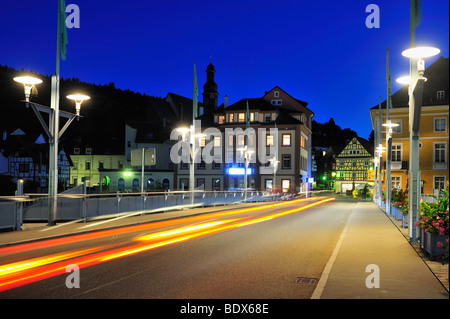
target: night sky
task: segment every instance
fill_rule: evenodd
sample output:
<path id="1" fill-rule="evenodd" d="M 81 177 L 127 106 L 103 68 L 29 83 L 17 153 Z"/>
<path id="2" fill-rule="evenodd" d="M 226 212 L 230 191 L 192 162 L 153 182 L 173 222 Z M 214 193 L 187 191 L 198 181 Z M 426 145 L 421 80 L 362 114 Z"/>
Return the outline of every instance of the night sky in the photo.
<path id="1" fill-rule="evenodd" d="M 68 29 L 67 59 L 61 63 L 61 77 L 66 78 L 76 77 L 85 82 L 99 84 L 114 82 L 117 88 L 164 97 L 170 92 L 192 98 L 193 61 L 196 60 L 200 101 L 206 79 L 205 70 L 211 58 L 216 70 L 215 79 L 218 86 L 220 105 L 224 100 L 224 96 L 228 94 L 230 104 L 247 97 L 260 97 L 277 85 L 294 97 L 307 102 L 315 114 L 314 120 L 323 123 L 333 117 L 337 125 L 354 130 L 362 137 L 368 138 L 371 129 L 369 108 L 378 104 L 379 98 L 386 99 L 386 49 L 390 47 L 390 65 L 393 93 L 400 88 L 394 79 L 409 72 L 409 61 L 400 54 L 409 47 L 409 0 L 284 1 L 244 0 L 175 1 L 171 0 L 150 1 L 109 1 L 66 0 L 66 5 L 77 4 L 80 9 L 80 29 Z M 51 75 L 55 70 L 56 46 L 57 0 L 47 1 L 2 1 L 0 13 L 0 65 Z M 449 57 L 449 0 L 422 0 L 422 20 L 416 31 L 416 45 L 430 45 L 441 49 L 440 55 L 426 60 L 427 67 L 440 56 Z M 372 3 L 378 4 L 380 11 L 380 28 L 366 28 L 366 6 Z"/>

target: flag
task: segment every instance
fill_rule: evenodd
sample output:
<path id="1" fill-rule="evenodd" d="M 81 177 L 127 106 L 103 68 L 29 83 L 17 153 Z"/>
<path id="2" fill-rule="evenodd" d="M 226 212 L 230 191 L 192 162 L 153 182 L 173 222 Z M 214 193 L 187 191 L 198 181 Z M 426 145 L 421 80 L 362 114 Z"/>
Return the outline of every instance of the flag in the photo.
<path id="1" fill-rule="evenodd" d="M 421 0 L 410 0 L 410 11 L 411 9 L 410 16 L 410 20 L 411 26 L 412 28 L 416 28 L 419 24 L 421 19 Z"/>
<path id="2" fill-rule="evenodd" d="M 58 16 L 60 28 L 60 39 L 57 39 L 60 41 L 60 45 L 61 57 L 64 61 L 66 58 L 66 53 L 67 51 L 66 46 L 68 42 L 67 30 L 65 20 L 66 20 L 66 16 L 65 12 L 66 8 L 65 4 L 65 0 L 59 0 Z"/>
<path id="3" fill-rule="evenodd" d="M 195 60 L 194 62 L 194 77 L 193 96 L 193 122 L 196 120 L 194 119 L 198 117 L 198 93 L 197 78 L 196 73 Z"/>
<path id="4" fill-rule="evenodd" d="M 386 66 L 386 72 L 387 90 L 387 94 L 386 107 L 390 109 L 394 106 L 392 106 L 392 101 L 391 97 L 392 93 L 391 84 L 391 80 L 389 66 L 389 48 L 387 49 Z"/>

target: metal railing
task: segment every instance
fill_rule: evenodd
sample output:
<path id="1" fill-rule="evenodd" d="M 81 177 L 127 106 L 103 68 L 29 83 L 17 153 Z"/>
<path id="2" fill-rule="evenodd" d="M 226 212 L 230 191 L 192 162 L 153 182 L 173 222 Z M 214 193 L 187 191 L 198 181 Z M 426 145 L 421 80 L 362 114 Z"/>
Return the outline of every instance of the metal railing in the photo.
<path id="1" fill-rule="evenodd" d="M 86 187 L 59 194 L 56 221 L 62 222 L 67 221 L 81 220 L 85 221 L 95 218 L 113 216 L 123 213 L 140 212 L 144 214 L 159 211 L 180 210 L 192 207 L 190 191 L 178 191 L 131 193 L 86 194 Z M 0 229 L 9 229 L 20 230 L 23 222 L 48 222 L 49 203 L 47 194 L 26 194 L 20 196 L 0 197 Z M 239 204 L 244 202 L 244 190 L 224 191 L 198 191 L 193 192 L 194 200 L 194 207 L 200 207 Z M 259 191 L 247 190 L 247 202 L 255 202 L 290 199 L 294 195 L 286 194 L 273 194 L 268 191 Z"/>

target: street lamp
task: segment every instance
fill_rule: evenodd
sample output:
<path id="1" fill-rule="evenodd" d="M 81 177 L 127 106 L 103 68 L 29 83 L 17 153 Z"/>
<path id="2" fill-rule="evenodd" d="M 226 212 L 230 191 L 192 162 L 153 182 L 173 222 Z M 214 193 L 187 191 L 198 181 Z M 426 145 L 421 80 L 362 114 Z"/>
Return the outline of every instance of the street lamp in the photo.
<path id="1" fill-rule="evenodd" d="M 408 86 L 409 84 L 409 121 L 410 143 L 409 170 L 409 189 L 408 196 L 409 226 L 410 242 L 417 242 L 417 230 L 415 223 L 418 218 L 420 210 L 420 181 L 419 158 L 419 135 L 423 90 L 423 86 L 426 79 L 423 77 L 425 69 L 425 65 L 424 58 L 435 56 L 441 52 L 438 48 L 430 47 L 413 47 L 403 51 L 402 55 L 410 59 L 410 73 Z M 410 30 L 411 46 L 414 46 L 414 27 Z"/>
<path id="2" fill-rule="evenodd" d="M 276 173 L 278 165 L 280 161 L 276 159 L 278 158 L 274 156 L 273 158 L 269 159 L 269 161 L 273 169 L 274 179 L 273 178 L 272 189 L 273 199 L 274 201 L 275 197 L 274 193 L 276 182 L 275 184 L 276 178 Z"/>
<path id="3" fill-rule="evenodd" d="M 54 108 L 39 104 L 30 101 L 30 96 L 32 88 L 36 85 L 42 83 L 42 80 L 29 76 L 20 76 L 18 77 L 14 77 L 13 80 L 24 85 L 25 99 L 26 107 L 31 106 L 48 138 L 49 144 L 49 174 L 48 189 L 49 201 L 48 226 L 56 225 L 55 224 L 57 209 L 58 183 L 58 147 L 59 139 L 74 119 L 80 117 L 79 110 L 82 101 L 91 98 L 85 95 L 72 95 L 77 98 L 76 105 L 77 113 L 75 114 L 59 110 L 59 106 Z M 67 118 L 67 120 L 63 127 L 59 130 L 59 116 Z M 52 102 L 54 97 L 53 93 L 56 81 L 55 74 L 52 77 Z M 49 117 L 48 125 L 40 113 L 47 113 Z"/>
<path id="4" fill-rule="evenodd" d="M 34 77 L 28 76 L 20 76 L 18 77 L 14 77 L 13 80 L 24 85 L 25 97 L 25 99 L 28 103 L 32 88 L 36 85 L 42 83 L 42 80 Z"/>
<path id="5" fill-rule="evenodd" d="M 389 215 L 390 213 L 391 191 L 391 183 L 392 185 L 391 176 L 391 164 L 392 142 L 392 128 L 400 125 L 396 123 L 392 123 L 391 120 L 387 120 L 385 124 L 381 125 L 387 128 L 386 135 L 386 148 L 387 152 L 386 157 L 386 180 L 385 184 L 386 196 L 386 211 Z"/>
<path id="6" fill-rule="evenodd" d="M 81 103 L 85 100 L 89 100 L 90 98 L 89 96 L 81 94 L 74 94 L 66 96 L 67 98 L 75 101 L 76 105 L 76 115 L 78 116 L 80 115 L 80 111 Z"/>
<path id="7" fill-rule="evenodd" d="M 201 133 L 195 134 L 194 130 L 195 128 L 193 124 L 188 128 L 183 127 L 175 129 L 182 134 L 182 141 L 187 143 L 186 134 L 189 133 L 189 141 L 190 147 L 189 151 L 191 156 L 190 167 L 189 190 L 191 195 L 191 204 L 193 207 L 194 203 L 194 162 L 198 152 L 201 148 L 196 146 L 196 138 L 201 139 L 202 137 L 206 137 L 206 134 Z"/>
<path id="8" fill-rule="evenodd" d="M 244 202 L 247 202 L 247 198 L 248 178 L 248 173 L 247 171 L 251 157 L 251 154 L 255 151 L 249 150 L 248 151 L 248 146 L 246 145 L 242 148 L 236 149 L 241 152 L 241 157 L 244 156 L 244 164 L 245 168 L 244 177 Z"/>

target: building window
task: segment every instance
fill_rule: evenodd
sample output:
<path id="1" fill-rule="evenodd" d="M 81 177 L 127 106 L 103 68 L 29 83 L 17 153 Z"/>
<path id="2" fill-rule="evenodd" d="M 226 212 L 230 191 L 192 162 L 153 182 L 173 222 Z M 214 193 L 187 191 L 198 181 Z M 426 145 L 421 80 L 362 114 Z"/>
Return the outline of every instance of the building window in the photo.
<path id="1" fill-rule="evenodd" d="M 78 163 L 79 162 L 75 161 L 73 163 L 73 168 L 71 169 L 76 170 L 78 169 Z"/>
<path id="2" fill-rule="evenodd" d="M 103 169 L 104 168 L 104 164 L 103 161 L 99 161 L 98 167 L 99 169 Z"/>
<path id="3" fill-rule="evenodd" d="M 283 179 L 281 180 L 282 188 L 283 192 L 288 192 L 290 189 L 290 180 L 288 179 Z"/>
<path id="4" fill-rule="evenodd" d="M 300 146 L 303 148 L 305 148 L 306 142 L 305 144 L 306 140 L 304 136 L 301 136 L 300 139 Z"/>
<path id="5" fill-rule="evenodd" d="M 291 167 L 291 155 L 282 155 L 282 168 L 285 169 L 290 169 Z"/>
<path id="6" fill-rule="evenodd" d="M 214 147 L 220 147 L 221 145 L 221 137 L 219 136 L 215 136 L 214 139 Z"/>
<path id="7" fill-rule="evenodd" d="M 245 113 L 239 113 L 238 116 L 238 122 L 245 122 Z"/>
<path id="8" fill-rule="evenodd" d="M 201 162 L 197 164 L 197 169 L 205 169 L 205 163 L 202 159 Z"/>
<path id="9" fill-rule="evenodd" d="M 91 169 L 90 166 L 90 161 L 86 161 L 85 164 L 85 170 L 90 170 Z"/>
<path id="10" fill-rule="evenodd" d="M 437 91 L 437 100 L 439 101 L 443 101 L 445 98 L 445 91 L 444 91 L 440 90 L 442 91 Z"/>
<path id="11" fill-rule="evenodd" d="M 220 191 L 220 179 L 212 179 L 212 189 L 215 191 Z"/>
<path id="12" fill-rule="evenodd" d="M 237 135 L 237 146 L 244 146 L 245 144 L 245 135 Z"/>
<path id="13" fill-rule="evenodd" d="M 265 114 L 265 121 L 266 123 L 271 121 L 271 114 L 269 113 L 270 114 Z"/>
<path id="14" fill-rule="evenodd" d="M 274 136 L 269 134 L 267 135 L 266 136 L 266 146 L 273 146 L 274 144 Z"/>
<path id="15" fill-rule="evenodd" d="M 170 181 L 166 178 L 165 177 L 162 181 L 162 186 L 164 190 L 168 190 L 170 187 Z"/>
<path id="16" fill-rule="evenodd" d="M 445 176 L 434 176 L 434 189 L 444 189 L 445 185 Z"/>
<path id="17" fill-rule="evenodd" d="M 203 178 L 198 178 L 197 181 L 197 188 L 200 188 L 204 189 L 205 181 L 205 179 Z"/>
<path id="18" fill-rule="evenodd" d="M 148 178 L 147 181 L 147 188 L 146 186 L 147 191 L 150 191 L 155 189 L 155 182 L 153 178 Z"/>
<path id="19" fill-rule="evenodd" d="M 250 120 L 251 122 L 255 121 L 255 114 L 256 113 L 252 112 L 250 114 Z"/>
<path id="20" fill-rule="evenodd" d="M 200 147 L 205 147 L 206 143 L 206 139 L 203 135 L 201 138 L 200 136 L 199 143 Z"/>
<path id="21" fill-rule="evenodd" d="M 180 186 L 179 186 L 181 190 L 188 190 L 189 186 L 189 179 L 187 178 L 180 178 Z"/>
<path id="22" fill-rule="evenodd" d="M 221 164 L 217 162 L 213 161 L 213 163 L 212 168 L 215 169 L 220 169 L 221 168 Z"/>
<path id="23" fill-rule="evenodd" d="M 265 182 L 265 189 L 272 189 L 273 187 L 273 180 L 271 179 L 266 179 Z"/>
<path id="24" fill-rule="evenodd" d="M 401 187 L 401 177 L 399 176 L 391 176 L 391 182 L 392 188 L 395 188 L 400 189 Z"/>
<path id="25" fill-rule="evenodd" d="M 446 118 L 435 118 L 434 121 L 434 132 L 445 132 L 446 130 Z"/>
<path id="26" fill-rule="evenodd" d="M 446 162 L 445 158 L 445 154 L 446 144 L 444 143 L 438 143 L 434 144 L 435 162 L 436 163 L 444 163 Z"/>
<path id="27" fill-rule="evenodd" d="M 229 115 L 229 122 L 234 122 L 234 115 L 235 114 L 231 113 Z"/>
<path id="28" fill-rule="evenodd" d="M 279 91 L 274 91 L 274 97 L 279 97 Z"/>
<path id="29" fill-rule="evenodd" d="M 282 134 L 282 146 L 291 146 L 291 134 Z"/>
<path id="30" fill-rule="evenodd" d="M 398 145 L 392 145 L 391 161 L 396 162 L 400 162 L 402 159 L 401 152 L 402 154 L 402 145 L 396 144 Z"/>
<path id="31" fill-rule="evenodd" d="M 396 124 L 398 124 L 398 126 L 392 127 L 392 133 L 395 134 L 401 134 L 402 132 L 402 120 L 400 119 L 394 119 L 396 120 L 391 120 L 391 123 Z"/>
<path id="32" fill-rule="evenodd" d="M 225 116 L 223 115 L 219 115 L 218 120 L 218 124 L 224 124 L 225 122 Z"/>

